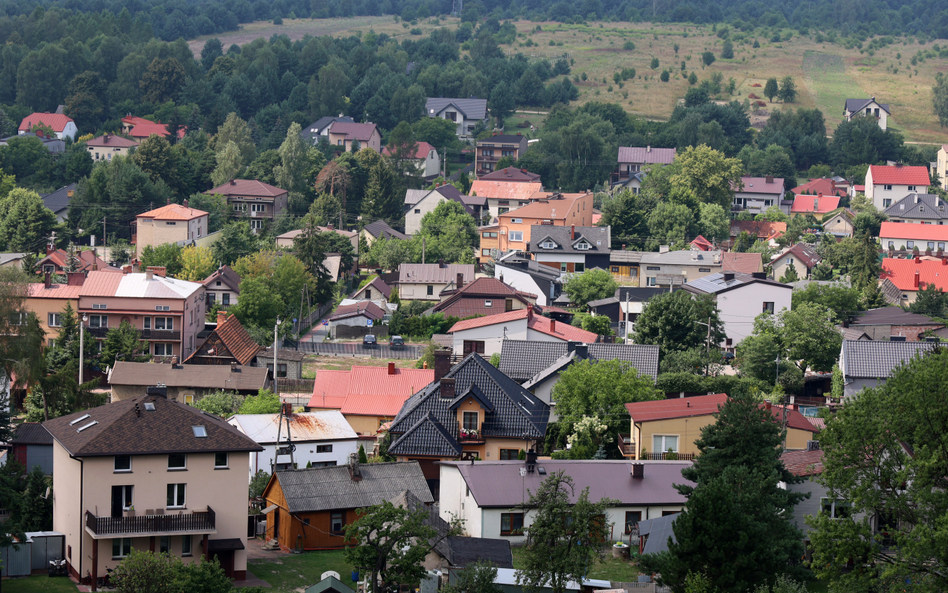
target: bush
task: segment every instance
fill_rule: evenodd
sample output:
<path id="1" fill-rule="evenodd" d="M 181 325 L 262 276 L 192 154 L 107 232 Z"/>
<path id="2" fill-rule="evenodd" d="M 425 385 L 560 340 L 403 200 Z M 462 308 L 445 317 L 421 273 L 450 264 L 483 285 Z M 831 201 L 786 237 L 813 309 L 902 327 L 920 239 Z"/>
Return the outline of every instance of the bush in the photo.
<path id="1" fill-rule="evenodd" d="M 631 40 L 624 42 L 623 48 L 624 50 L 631 51 L 635 50 L 635 45 Z"/>

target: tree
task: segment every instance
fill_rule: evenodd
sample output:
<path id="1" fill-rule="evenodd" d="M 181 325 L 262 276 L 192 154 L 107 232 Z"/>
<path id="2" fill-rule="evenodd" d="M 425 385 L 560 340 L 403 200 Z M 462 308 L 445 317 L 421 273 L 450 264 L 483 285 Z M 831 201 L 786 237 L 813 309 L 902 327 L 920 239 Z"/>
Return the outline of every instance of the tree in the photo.
<path id="1" fill-rule="evenodd" d="M 948 589 L 948 550 L 941 544 L 948 535 L 948 526 L 943 519 L 948 500 L 943 469 L 948 466 L 945 427 L 948 423 L 948 410 L 941 401 L 948 384 L 948 350 L 939 348 L 905 361 L 882 386 L 864 390 L 845 404 L 820 434 L 823 470 L 818 480 L 829 490 L 827 497 L 837 500 L 837 509 L 844 505 L 846 512 L 830 517 L 825 511 L 807 520 L 813 549 L 812 567 L 820 579 L 830 581 L 833 590 L 893 590 L 905 587 L 906 581 L 922 592 Z M 851 569 L 845 565 L 852 559 Z"/>
<path id="2" fill-rule="evenodd" d="M 916 294 L 916 300 L 909 305 L 909 309 L 912 313 L 916 313 L 935 318 L 944 318 L 948 304 L 948 296 L 938 287 L 932 283 L 926 283 Z"/>
<path id="3" fill-rule="evenodd" d="M 489 560 L 478 560 L 468 565 L 462 570 L 456 572 L 457 580 L 442 589 L 443 593 L 504 593 L 495 583 L 498 570 Z"/>
<path id="4" fill-rule="evenodd" d="M 948 78 L 941 72 L 936 75 L 936 82 L 932 89 L 933 110 L 943 128 L 948 126 Z"/>
<path id="5" fill-rule="evenodd" d="M 65 100 L 65 114 L 77 121 L 77 127 L 83 130 L 93 130 L 100 124 L 105 115 L 108 93 L 108 83 L 99 72 L 86 71 L 79 74 L 69 82 L 69 93 Z"/>
<path id="6" fill-rule="evenodd" d="M 34 466 L 26 476 L 26 486 L 16 512 L 16 525 L 24 532 L 49 531 L 53 529 L 53 503 L 52 496 L 46 496 L 46 489 L 51 486 L 51 481 L 39 466 Z"/>
<path id="7" fill-rule="evenodd" d="M 236 221 L 225 225 L 219 238 L 212 246 L 214 260 L 225 265 L 231 265 L 239 258 L 256 250 L 257 241 L 250 229 L 249 224 L 245 221 Z"/>
<path id="8" fill-rule="evenodd" d="M 613 296 L 619 285 L 608 271 L 600 269 L 594 269 L 578 274 L 571 275 L 564 286 L 564 290 L 569 296 L 572 303 L 583 308 L 591 301 Z"/>
<path id="9" fill-rule="evenodd" d="M 861 310 L 861 294 L 859 290 L 842 284 L 822 284 L 812 283 L 800 290 L 793 290 L 792 295 L 792 309 L 797 309 L 804 303 L 814 303 L 829 309 L 833 314 L 834 323 L 840 323 L 852 317 Z"/>
<path id="10" fill-rule="evenodd" d="M 782 79 L 778 93 L 778 96 L 781 101 L 785 103 L 793 103 L 795 100 L 797 92 L 793 77 L 787 76 Z"/>
<path id="11" fill-rule="evenodd" d="M 365 220 L 376 220 L 380 219 L 392 221 L 398 220 L 401 216 L 402 200 L 398 195 L 399 183 L 394 171 L 387 163 L 380 159 L 369 169 L 368 182 L 362 202 L 362 215 Z"/>
<path id="12" fill-rule="evenodd" d="M 700 204 L 700 212 L 697 223 L 701 234 L 706 238 L 710 240 L 725 240 L 729 238 L 730 234 L 730 220 L 727 212 L 718 204 Z"/>
<path id="13" fill-rule="evenodd" d="M 710 344 L 713 348 L 724 341 L 725 335 L 716 304 L 706 294 L 693 299 L 691 294 L 685 291 L 678 291 L 670 293 L 663 293 L 650 299 L 645 308 L 636 321 L 634 337 L 634 343 L 659 345 L 663 354 L 673 351 L 681 351 L 699 347 L 706 347 L 708 343 L 708 328 L 704 325 L 711 321 Z"/>
<path id="14" fill-rule="evenodd" d="M 278 151 L 282 163 L 273 170 L 278 186 L 289 191 L 303 191 L 305 183 L 305 174 L 309 167 L 307 155 L 307 149 L 301 137 L 301 125 L 294 121 L 289 127 L 284 141 Z"/>
<path id="15" fill-rule="evenodd" d="M 237 413 L 245 398 L 245 397 L 234 392 L 219 391 L 214 393 L 204 395 L 193 405 L 198 409 L 211 414 L 225 418 Z"/>
<path id="16" fill-rule="evenodd" d="M 428 522 L 428 510 L 421 508 L 414 510 L 394 505 L 390 500 L 378 505 L 358 510 L 359 519 L 346 526 L 345 540 L 352 543 L 344 550 L 345 560 L 353 566 L 361 569 L 369 575 L 370 586 L 373 593 L 380 593 L 398 585 L 417 586 L 426 573 L 422 563 L 426 555 L 444 538 L 460 534 L 460 524 L 454 523 L 441 535 Z"/>
<path id="17" fill-rule="evenodd" d="M 525 528 L 526 540 L 521 556 L 521 568 L 516 571 L 517 583 L 532 591 L 550 587 L 553 593 L 565 593 L 569 581 L 582 582 L 589 566 L 596 561 L 603 561 L 604 549 L 601 544 L 610 536 L 611 528 L 603 519 L 606 509 L 617 502 L 606 498 L 593 502 L 589 501 L 589 487 L 577 495 L 573 479 L 562 471 L 552 473 L 520 508 L 534 516 L 530 526 Z"/>
<path id="18" fill-rule="evenodd" d="M 596 316 L 580 312 L 574 315 L 571 325 L 579 327 L 587 331 L 603 336 L 614 335 L 611 326 L 611 321 L 609 317 L 602 315 Z"/>
<path id="19" fill-rule="evenodd" d="M 280 412 L 281 405 L 280 397 L 269 390 L 261 389 L 256 396 L 249 397 L 245 398 L 239 409 L 238 414 L 276 414 Z"/>
<path id="20" fill-rule="evenodd" d="M 211 180 L 215 186 L 219 186 L 237 178 L 243 169 L 241 153 L 237 144 L 232 141 L 228 141 L 226 145 L 215 154 L 216 166 L 211 175 Z"/>
<path id="21" fill-rule="evenodd" d="M 153 267 L 166 267 L 166 276 L 173 277 L 179 276 L 182 271 L 182 248 L 175 243 L 165 243 L 157 246 L 148 245 L 143 248 L 140 259 L 142 268 Z"/>
<path id="22" fill-rule="evenodd" d="M 729 40 L 725 40 L 722 46 L 721 57 L 724 59 L 733 59 L 734 55 L 733 47 L 733 43 Z"/>
<path id="23" fill-rule="evenodd" d="M 672 186 L 680 191 L 687 190 L 693 193 L 701 203 L 712 203 L 720 205 L 726 211 L 730 210 L 735 187 L 740 187 L 743 174 L 743 165 L 739 159 L 726 157 L 724 153 L 702 145 L 700 146 L 689 146 L 679 153 L 674 163 L 668 166 L 670 175 L 669 180 Z"/>
<path id="24" fill-rule="evenodd" d="M 20 188 L 15 188 L 4 197 L 0 199 L 0 241 L 8 251 L 27 252 L 35 252 L 39 246 L 43 245 L 50 232 L 57 227 L 56 216 L 44 204 L 42 200 L 36 192 Z"/>
<path id="25" fill-rule="evenodd" d="M 118 328 L 109 328 L 102 345 L 101 361 L 106 365 L 113 367 L 116 361 L 138 362 L 145 362 L 150 359 L 148 341 L 142 341 L 139 331 L 132 326 L 129 321 L 123 320 Z"/>
<path id="26" fill-rule="evenodd" d="M 702 52 L 702 60 L 705 66 L 709 66 L 714 63 L 716 59 L 713 53 L 709 51 Z"/>
<path id="27" fill-rule="evenodd" d="M 249 125 L 233 111 L 227 117 L 224 122 L 218 129 L 213 141 L 218 153 L 227 146 L 229 142 L 234 142 L 240 154 L 240 166 L 248 166 L 255 159 L 256 149 Z"/>
<path id="28" fill-rule="evenodd" d="M 214 259 L 211 248 L 204 246 L 189 246 L 182 249 L 180 257 L 181 267 L 180 278 L 184 280 L 193 281 L 202 281 L 206 278 L 218 268 L 218 266 Z"/>
<path id="29" fill-rule="evenodd" d="M 789 284 L 800 280 L 795 265 L 789 265 L 786 269 L 784 275 L 778 280 L 782 283 Z"/>
<path id="30" fill-rule="evenodd" d="M 773 102 L 774 97 L 778 96 L 779 91 L 777 78 L 773 77 L 767 80 L 764 88 L 763 93 L 768 99 L 768 101 Z"/>
<path id="31" fill-rule="evenodd" d="M 177 581 L 179 559 L 166 553 L 159 554 L 149 551 L 132 549 L 129 553 L 116 568 L 111 576 L 111 582 L 119 593 L 173 593 L 178 590 Z"/>
<path id="32" fill-rule="evenodd" d="M 231 310 L 243 325 L 269 329 L 275 325 L 277 317 L 285 311 L 285 304 L 279 294 L 274 294 L 267 285 L 266 280 L 262 278 L 252 278 L 248 279 L 242 279 L 240 297 L 237 303 Z"/>
<path id="33" fill-rule="evenodd" d="M 249 497 L 252 499 L 259 498 L 262 494 L 270 480 L 271 475 L 264 470 L 258 470 L 251 479 L 249 487 Z"/>
<path id="34" fill-rule="evenodd" d="M 879 256 L 879 248 L 874 237 L 866 234 L 857 240 L 853 255 L 853 260 L 850 269 L 851 278 L 853 286 L 861 289 L 873 282 L 877 282 L 881 275 L 881 264 Z"/>
<path id="35" fill-rule="evenodd" d="M 473 263 L 474 251 L 478 243 L 477 221 L 464 208 L 460 203 L 452 200 L 447 200 L 438 204 L 433 211 L 426 213 L 422 218 L 419 231 L 411 241 L 411 249 L 418 252 L 416 260 L 421 261 L 421 239 L 425 240 L 426 258 L 430 262 L 442 259 L 450 263 Z M 400 243 L 396 238 L 387 243 Z M 386 259 L 386 264 L 391 265 L 393 262 Z"/>
<path id="36" fill-rule="evenodd" d="M 140 87 L 143 93 L 142 97 L 144 101 L 155 104 L 161 104 L 167 101 L 175 101 L 185 82 L 185 69 L 175 57 L 170 57 L 165 59 L 155 58 L 144 73 L 140 83 Z"/>
<path id="37" fill-rule="evenodd" d="M 514 97 L 508 85 L 497 85 L 490 94 L 489 105 L 489 109 L 491 116 L 495 118 L 498 128 L 503 129 L 506 118 L 513 114 L 515 107 L 515 102 Z"/>

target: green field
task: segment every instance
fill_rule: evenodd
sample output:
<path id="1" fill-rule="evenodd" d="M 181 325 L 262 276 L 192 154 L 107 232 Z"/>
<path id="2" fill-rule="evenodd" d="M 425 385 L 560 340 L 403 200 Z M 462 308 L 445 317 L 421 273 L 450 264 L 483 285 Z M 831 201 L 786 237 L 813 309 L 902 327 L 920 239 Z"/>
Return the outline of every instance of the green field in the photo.
<path id="1" fill-rule="evenodd" d="M 38 593 L 42 592 L 55 593 L 75 593 L 78 589 L 76 585 L 67 577 L 57 577 L 51 578 L 46 575 L 11 579 L 3 581 L 2 589 L 4 593 Z"/>
<path id="2" fill-rule="evenodd" d="M 275 593 L 295 593 L 319 582 L 322 574 L 327 571 L 332 570 L 338 572 L 343 582 L 349 584 L 352 567 L 343 560 L 343 550 L 329 550 L 287 555 L 283 554 L 275 555 L 272 560 L 249 560 L 247 569 L 258 578 L 270 584 L 272 588 L 267 590 Z"/>

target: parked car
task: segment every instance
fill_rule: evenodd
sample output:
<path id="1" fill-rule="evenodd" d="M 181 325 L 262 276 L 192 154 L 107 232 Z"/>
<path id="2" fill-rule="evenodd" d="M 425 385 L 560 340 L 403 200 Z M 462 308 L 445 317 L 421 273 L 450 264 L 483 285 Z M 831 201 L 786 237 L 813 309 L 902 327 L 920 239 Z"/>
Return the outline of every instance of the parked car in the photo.
<path id="1" fill-rule="evenodd" d="M 366 334 L 363 338 L 363 348 L 377 348 L 377 340 L 375 335 L 370 334 Z"/>
<path id="2" fill-rule="evenodd" d="M 395 335 L 390 337 L 389 344 L 390 348 L 399 350 L 404 349 L 405 346 L 404 339 L 400 336 Z"/>

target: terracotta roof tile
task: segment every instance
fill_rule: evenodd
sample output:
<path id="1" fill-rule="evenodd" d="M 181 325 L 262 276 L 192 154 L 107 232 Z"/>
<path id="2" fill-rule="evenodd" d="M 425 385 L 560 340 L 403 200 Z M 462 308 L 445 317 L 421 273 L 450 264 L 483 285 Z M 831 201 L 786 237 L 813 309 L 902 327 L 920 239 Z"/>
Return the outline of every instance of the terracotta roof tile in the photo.
<path id="1" fill-rule="evenodd" d="M 943 291 L 948 291 L 948 265 L 945 265 L 945 260 L 940 261 L 907 259 L 883 258 L 881 279 L 888 280 L 901 291 L 915 291 L 931 284 Z M 918 285 L 914 284 L 916 273 L 918 277 Z M 913 224 L 917 227 L 922 225 Z"/>
<path id="2" fill-rule="evenodd" d="M 503 200 L 518 200 L 523 201 L 528 200 L 535 194 L 543 189 L 541 183 L 510 181 L 501 181 L 478 179 L 473 182 L 470 189 L 470 193 L 479 197 L 502 199 Z"/>
<path id="3" fill-rule="evenodd" d="M 423 160 L 427 159 L 431 151 L 436 149 L 432 145 L 426 142 L 418 142 L 416 151 L 413 159 Z M 392 153 L 388 146 L 384 147 L 382 152 L 383 156 L 391 157 Z"/>
<path id="4" fill-rule="evenodd" d="M 930 180 L 928 168 L 923 166 L 888 166 L 870 165 L 868 174 L 871 174 L 872 182 L 875 185 L 907 185 L 922 186 L 926 187 L 930 185 Z"/>
<path id="5" fill-rule="evenodd" d="M 819 449 L 811 451 L 788 451 L 783 453 L 780 458 L 787 470 L 792 474 L 799 477 L 818 475 L 822 473 L 823 467 L 822 461 L 823 455 L 823 451 Z"/>
<path id="6" fill-rule="evenodd" d="M 159 220 L 181 220 L 188 221 L 209 215 L 207 212 L 177 204 L 168 204 L 168 205 L 137 215 L 137 218 L 149 218 Z"/>
<path id="7" fill-rule="evenodd" d="M 38 124 L 42 123 L 48 126 L 56 132 L 59 133 L 63 132 L 67 124 L 74 121 L 64 114 L 48 113 L 32 113 L 21 121 L 17 131 L 27 131 Z"/>
<path id="8" fill-rule="evenodd" d="M 845 187 L 837 186 L 834 180 L 829 178 L 819 178 L 810 180 L 803 184 L 792 189 L 791 192 L 797 195 L 817 195 L 821 194 L 828 195 L 836 195 L 844 198 L 847 194 Z"/>
<path id="9" fill-rule="evenodd" d="M 825 214 L 839 208 L 840 196 L 835 196 L 797 195 L 794 199 L 791 209 L 791 213 L 800 213 Z"/>
<path id="10" fill-rule="evenodd" d="M 489 316 L 460 321 L 450 329 L 449 334 L 469 329 L 488 326 L 516 320 L 528 318 L 528 328 L 565 341 L 576 341 L 590 343 L 596 342 L 599 337 L 595 333 L 580 329 L 562 322 L 556 323 L 552 320 L 532 313 L 531 309 L 523 309 Z"/>
<path id="11" fill-rule="evenodd" d="M 195 350 L 188 358 L 186 362 L 197 356 L 210 355 L 214 356 L 205 350 L 205 344 L 216 344 L 218 338 L 240 365 L 249 365 L 262 349 L 251 337 L 236 317 L 232 314 L 228 314 L 227 318 L 217 326 L 205 340 Z"/>
<path id="12" fill-rule="evenodd" d="M 287 191 L 271 185 L 255 180 L 236 179 L 209 190 L 204 193 L 211 194 L 219 194 L 227 196 L 271 197 L 275 198 L 287 193 Z"/>
<path id="13" fill-rule="evenodd" d="M 910 223 L 904 222 L 883 222 L 879 234 L 880 239 L 903 239 L 921 241 L 939 241 L 943 242 L 948 241 L 948 226 L 942 225 Z"/>
<path id="14" fill-rule="evenodd" d="M 748 232 L 760 239 L 768 239 L 779 233 L 785 233 L 787 229 L 787 224 L 783 222 L 751 221 L 731 221 L 730 234 L 735 237 L 744 231 Z"/>

